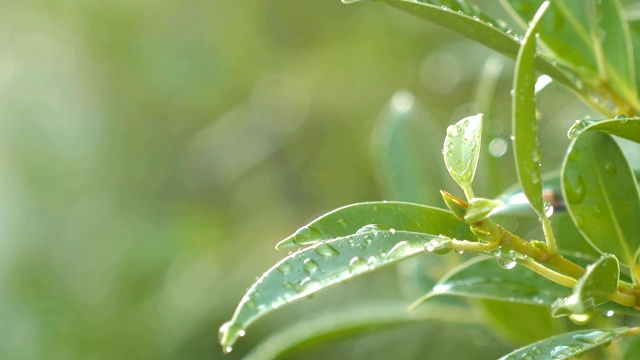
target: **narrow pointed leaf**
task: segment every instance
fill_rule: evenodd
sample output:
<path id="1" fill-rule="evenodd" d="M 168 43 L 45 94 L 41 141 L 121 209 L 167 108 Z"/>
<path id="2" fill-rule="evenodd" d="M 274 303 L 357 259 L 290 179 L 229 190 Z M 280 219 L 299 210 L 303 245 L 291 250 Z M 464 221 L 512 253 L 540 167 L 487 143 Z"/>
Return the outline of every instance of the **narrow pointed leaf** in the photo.
<path id="1" fill-rule="evenodd" d="M 465 220 L 470 223 L 474 223 L 485 219 L 493 212 L 504 205 L 501 201 L 489 199 L 481 198 L 474 198 L 470 200 L 468 209 L 464 217 Z"/>
<path id="2" fill-rule="evenodd" d="M 407 304 L 403 302 L 396 302 L 392 303 L 367 303 L 342 309 L 332 309 L 323 314 L 313 316 L 302 320 L 289 327 L 275 333 L 253 349 L 244 359 L 249 360 L 275 359 L 285 353 L 297 350 L 307 344 L 317 345 L 318 342 L 329 340 L 334 337 L 342 337 L 371 331 L 373 329 L 382 329 L 428 321 L 436 321 L 468 325 L 477 323 L 471 311 L 457 306 L 448 306 L 441 304 L 423 311 L 407 312 Z"/>
<path id="3" fill-rule="evenodd" d="M 573 139 L 579 136 L 586 131 L 598 131 L 622 137 L 640 144 L 640 119 L 636 118 L 628 118 L 621 116 L 620 118 L 603 120 L 579 120 L 568 130 L 568 137 Z"/>
<path id="4" fill-rule="evenodd" d="M 513 59 L 517 56 L 520 38 L 501 21 L 496 21 L 475 6 L 467 4 L 465 0 L 461 0 L 448 2 L 447 6 L 442 6 L 440 1 L 426 0 L 385 0 L 388 4 L 403 11 L 452 30 L 466 37 Z M 561 70 L 548 59 L 541 56 L 537 60 L 536 65 L 539 70 L 547 74 L 560 83 L 572 89 L 578 89 L 573 81 Z"/>
<path id="5" fill-rule="evenodd" d="M 502 360 L 525 359 L 536 360 L 546 360 L 550 359 L 559 360 L 568 359 L 600 346 L 608 344 L 612 341 L 622 338 L 626 335 L 628 328 L 623 327 L 614 329 L 595 329 L 583 330 L 567 333 L 549 338 L 518 349 L 499 359 Z"/>
<path id="6" fill-rule="evenodd" d="M 221 327 L 219 340 L 224 350 L 228 353 L 237 339 L 244 334 L 245 329 L 260 317 L 290 302 L 310 295 L 326 287 L 346 281 L 356 276 L 373 271 L 383 266 L 391 264 L 418 254 L 433 251 L 445 246 L 448 239 L 440 236 L 412 232 L 389 230 L 370 230 L 350 236 L 317 243 L 310 247 L 298 250 L 279 262 L 257 279 L 242 299 L 231 320 Z"/>
<path id="7" fill-rule="evenodd" d="M 447 169 L 452 177 L 465 192 L 465 194 L 472 194 L 471 187 L 476 169 L 480 151 L 482 128 L 482 114 L 478 114 L 474 116 L 467 117 L 448 127 L 443 148 L 444 159 Z"/>
<path id="8" fill-rule="evenodd" d="M 635 253 L 640 245 L 640 228 L 638 224 L 638 214 L 640 214 L 640 197 L 635 176 L 617 143 L 607 134 L 589 131 L 584 133 L 573 141 L 565 159 L 562 171 L 562 182 L 564 198 L 570 213 L 579 230 L 592 246 L 602 253 L 610 253 L 616 255 L 621 264 L 629 268 L 633 262 Z"/>
<path id="9" fill-rule="evenodd" d="M 435 296 L 448 295 L 497 300 L 519 303 L 538 305 L 550 305 L 559 297 L 564 297 L 570 294 L 570 289 L 563 287 L 544 278 L 521 266 L 512 267 L 508 271 L 499 265 L 495 258 L 476 257 L 458 266 L 442 278 L 429 293 L 414 303 L 413 307 Z"/>
<path id="10" fill-rule="evenodd" d="M 513 120 L 514 152 L 518 176 L 524 192 L 532 207 L 541 218 L 545 216 L 544 205 L 542 194 L 542 183 L 540 171 L 540 152 L 538 148 L 536 109 L 534 89 L 536 78 L 534 63 L 536 48 L 536 36 L 537 28 L 544 13 L 548 7 L 549 2 L 544 2 L 534 17 L 524 39 L 516 61 L 516 66 L 514 83 Z"/>
<path id="11" fill-rule="evenodd" d="M 614 255 L 606 254 L 588 268 L 584 276 L 580 278 L 578 283 L 573 289 L 571 295 L 563 299 L 558 299 L 552 306 L 552 316 L 557 317 L 567 315 L 575 322 L 582 324 L 589 321 L 596 306 L 608 301 L 612 295 L 617 292 L 620 272 L 618 261 Z"/>
<path id="12" fill-rule="evenodd" d="M 430 134 L 437 133 L 427 115 L 411 92 L 404 90 L 400 90 L 394 94 L 391 100 L 382 110 L 378 118 L 377 124 L 371 140 L 371 152 L 382 188 L 391 200 L 412 202 L 432 205 L 441 204 L 437 191 L 443 187 L 438 168 L 433 165 L 441 163 L 438 146 L 433 141 L 428 141 Z"/>
<path id="13" fill-rule="evenodd" d="M 365 203 L 354 204 L 339 208 L 319 217 L 297 231 L 293 234 L 276 245 L 278 249 L 309 245 L 324 240 L 350 235 L 355 233 L 366 226 L 374 224 L 381 228 L 436 234 L 442 234 L 449 237 L 470 240 L 475 239 L 468 226 L 458 220 L 448 211 L 417 204 L 398 202 L 369 202 Z"/>

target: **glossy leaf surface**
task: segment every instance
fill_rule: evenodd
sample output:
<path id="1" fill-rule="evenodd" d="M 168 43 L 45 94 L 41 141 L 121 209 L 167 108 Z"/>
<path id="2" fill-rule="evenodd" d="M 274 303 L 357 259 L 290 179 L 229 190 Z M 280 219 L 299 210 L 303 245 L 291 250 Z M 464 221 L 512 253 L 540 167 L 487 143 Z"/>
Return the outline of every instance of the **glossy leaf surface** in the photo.
<path id="1" fill-rule="evenodd" d="M 297 231 L 292 235 L 278 243 L 276 249 L 282 249 L 292 247 L 309 245 L 320 241 L 354 234 L 368 225 L 375 225 L 379 228 L 383 228 L 433 234 L 442 234 L 449 237 L 470 240 L 475 239 L 468 226 L 458 220 L 448 211 L 417 204 L 398 202 L 370 202 L 349 205 L 337 209 L 319 217 Z"/>
<path id="2" fill-rule="evenodd" d="M 444 161 L 448 171 L 452 177 L 465 192 L 465 194 L 472 194 L 471 187 L 476 169 L 480 152 L 481 145 L 482 123 L 482 114 L 478 114 L 474 116 L 467 117 L 448 127 L 443 148 Z"/>
<path id="3" fill-rule="evenodd" d="M 220 342 L 224 351 L 229 352 L 237 339 L 243 335 L 246 328 L 260 317 L 290 302 L 310 295 L 324 288 L 350 279 L 357 276 L 421 253 L 436 251 L 450 239 L 439 236 L 403 231 L 370 229 L 357 234 L 317 243 L 312 246 L 296 251 L 279 262 L 257 279 L 241 300 L 231 320 L 220 328 Z"/>
<path id="4" fill-rule="evenodd" d="M 635 176 L 621 150 L 614 140 L 608 134 L 588 131 L 574 140 L 566 157 L 562 172 L 562 180 L 564 199 L 574 221 L 585 238 L 602 253 L 616 254 L 621 264 L 628 267 L 632 264 L 636 250 L 640 244 L 640 228 L 637 221 L 640 210 L 640 197 Z"/>
<path id="5" fill-rule="evenodd" d="M 598 131 L 622 137 L 640 144 L 640 119 L 636 118 L 628 118 L 621 116 L 620 118 L 596 121 L 594 120 L 579 120 L 568 130 L 568 137 L 573 139 L 579 136 L 586 131 Z"/>
<path id="6" fill-rule="evenodd" d="M 447 2 L 447 6 L 442 5 L 440 1 L 422 0 L 418 1 L 406 0 L 385 0 L 389 5 L 411 14 L 449 29 L 515 60 L 518 51 L 520 38 L 502 22 L 494 20 L 475 6 L 469 5 L 464 1 L 453 1 Z M 576 89 L 574 82 L 561 70 L 548 59 L 540 56 L 535 63 L 539 70 L 547 74 L 560 83 L 572 89 Z"/>
<path id="7" fill-rule="evenodd" d="M 593 264 L 587 267 L 587 271 L 583 277 L 579 279 L 578 284 L 574 287 L 570 296 L 556 301 L 552 306 L 553 310 L 551 314 L 555 317 L 568 315 L 572 321 L 580 324 L 587 323 L 591 318 L 595 307 L 609 300 L 611 296 L 617 292 L 620 271 L 618 261 L 614 255 L 606 254 Z"/>
<path id="8" fill-rule="evenodd" d="M 480 198 L 474 198 L 469 201 L 469 206 L 464 217 L 465 220 L 470 223 L 474 223 L 485 219 L 493 212 L 497 210 L 500 207 L 504 205 L 501 201 L 494 200 L 490 199 Z"/>
<path id="9" fill-rule="evenodd" d="M 567 359 L 581 354 L 589 350 L 609 343 L 614 340 L 619 339 L 625 336 L 627 329 L 623 327 L 614 329 L 594 329 L 584 330 L 567 333 L 549 338 L 521 348 L 511 353 L 504 356 L 499 360 L 514 360 L 518 359 L 539 360 L 549 360 L 547 359 L 560 360 Z"/>
<path id="10" fill-rule="evenodd" d="M 381 111 L 371 140 L 371 151 L 380 182 L 386 195 L 392 200 L 434 205 L 441 203 L 437 190 L 443 188 L 438 168 L 433 164 L 441 164 L 441 158 L 438 147 L 435 142 L 429 141 L 431 134 L 438 133 L 413 94 L 406 90 L 400 90 L 394 94 L 390 101 Z"/>
<path id="11" fill-rule="evenodd" d="M 541 19 L 550 3 L 544 2 L 532 21 L 529 29 L 528 29 L 517 57 L 514 84 L 513 115 L 514 154 L 519 179 L 523 190 L 533 209 L 541 218 L 545 216 L 544 203 L 542 196 L 542 183 L 540 171 L 540 152 L 538 145 L 535 93 L 535 87 L 536 77 L 534 64 L 536 48 L 536 33 Z"/>
<path id="12" fill-rule="evenodd" d="M 430 292 L 416 302 L 413 307 L 435 296 L 446 295 L 463 296 L 467 297 L 498 300 L 519 303 L 539 305 L 551 305 L 557 298 L 566 296 L 570 293 L 570 289 L 563 287 L 544 278 L 521 266 L 514 266 L 504 263 L 500 265 L 495 258 L 476 257 L 455 268 L 441 279 Z"/>

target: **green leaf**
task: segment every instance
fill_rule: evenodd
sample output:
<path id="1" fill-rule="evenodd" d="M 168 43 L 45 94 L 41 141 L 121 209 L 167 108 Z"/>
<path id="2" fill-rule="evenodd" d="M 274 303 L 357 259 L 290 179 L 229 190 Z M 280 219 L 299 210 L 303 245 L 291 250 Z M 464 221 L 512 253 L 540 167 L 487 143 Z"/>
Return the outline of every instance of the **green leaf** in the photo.
<path id="1" fill-rule="evenodd" d="M 557 0 L 552 2 L 548 15 L 542 21 L 539 32 L 542 45 L 562 66 L 570 68 L 573 72 L 578 73 L 588 88 L 601 92 L 601 83 L 613 84 L 614 91 L 628 102 L 637 104 L 636 82 L 630 31 L 628 26 L 622 15 L 621 6 L 618 0 L 604 1 L 589 0 L 585 1 Z M 502 0 L 503 5 L 524 23 L 530 19 L 543 0 Z"/>
<path id="2" fill-rule="evenodd" d="M 627 118 L 624 114 L 614 119 L 602 120 L 590 120 L 586 119 L 578 120 L 576 122 L 569 130 L 567 135 L 570 139 L 574 139 L 581 135 L 584 131 L 598 131 L 622 137 L 640 144 L 640 119 L 636 118 Z"/>
<path id="3" fill-rule="evenodd" d="M 404 89 L 395 93 L 390 101 L 381 112 L 371 142 L 371 151 L 380 182 L 385 192 L 391 200 L 404 201 L 433 205 L 441 203 L 437 190 L 443 188 L 438 169 L 434 165 L 440 161 L 438 147 L 434 142 L 428 141 L 430 134 L 439 132 L 433 126 L 412 93 Z"/>
<path id="4" fill-rule="evenodd" d="M 410 0 L 385 0 L 389 5 L 398 9 L 449 29 L 515 60 L 518 51 L 520 38 L 501 21 L 496 21 L 484 13 L 480 9 L 461 0 L 447 2 L 447 6 L 440 5 L 441 1 L 425 0 L 416 1 Z M 537 60 L 536 65 L 539 70 L 547 74 L 560 83 L 572 89 L 578 89 L 573 81 L 551 61 L 541 55 Z"/>
<path id="5" fill-rule="evenodd" d="M 536 109 L 534 92 L 536 77 L 534 65 L 536 46 L 536 32 L 541 19 L 549 5 L 548 1 L 543 4 L 535 15 L 526 34 L 517 57 L 514 83 L 513 116 L 514 154 L 518 176 L 524 192 L 532 207 L 541 219 L 545 217 L 544 202 L 542 196 L 542 184 L 540 170 L 540 151 L 538 147 Z"/>
<path id="6" fill-rule="evenodd" d="M 615 254 L 622 265 L 629 267 L 633 262 L 635 253 L 640 244 L 640 228 L 637 224 L 637 217 L 640 212 L 640 195 L 634 174 L 618 145 L 609 135 L 599 132 L 586 132 L 573 141 L 565 158 L 562 171 L 562 184 L 565 201 L 571 215 L 579 230 L 592 246 L 602 253 Z"/>
<path id="7" fill-rule="evenodd" d="M 464 217 L 465 221 L 469 223 L 474 223 L 486 219 L 491 213 L 495 211 L 500 207 L 505 205 L 501 201 L 489 199 L 481 198 L 472 198 L 469 203 L 469 206 Z"/>
<path id="8" fill-rule="evenodd" d="M 538 305 L 550 305 L 559 297 L 564 297 L 569 294 L 570 290 L 546 279 L 521 266 L 512 266 L 515 264 L 505 263 L 499 264 L 496 259 L 483 257 L 476 257 L 453 269 L 438 282 L 432 290 L 413 304 L 412 308 L 436 296 L 449 295 L 498 300 L 519 303 Z M 505 272 L 505 268 L 510 269 Z"/>
<path id="9" fill-rule="evenodd" d="M 445 237 L 405 231 L 368 229 L 357 234 L 315 244 L 307 248 L 298 250 L 279 262 L 257 279 L 242 299 L 231 320 L 221 327 L 219 338 L 224 351 L 229 352 L 237 339 L 244 334 L 246 328 L 260 317 L 290 302 L 310 295 L 326 287 L 346 281 L 356 276 L 373 271 L 383 266 L 388 265 L 418 254 L 445 248 L 449 239 Z"/>
<path id="10" fill-rule="evenodd" d="M 616 257 L 610 254 L 605 254 L 597 261 L 586 269 L 588 270 L 583 277 L 579 279 L 578 283 L 573 289 L 571 295 L 563 299 L 559 299 L 552 304 L 552 316 L 557 317 L 568 315 L 571 320 L 579 324 L 584 324 L 590 321 L 595 307 L 607 301 L 617 292 L 620 272 L 618 260 Z"/>
<path id="11" fill-rule="evenodd" d="M 567 359 L 583 353 L 591 349 L 608 344 L 612 341 L 622 338 L 626 335 L 628 328 L 623 327 L 614 329 L 591 329 L 578 331 L 567 333 L 549 338 L 518 349 L 504 356 L 499 360 L 513 360 L 517 359 L 540 360 L 546 360 L 550 359 L 559 360 Z"/>
<path id="12" fill-rule="evenodd" d="M 482 113 L 476 115 L 467 117 L 448 127 L 443 148 L 444 159 L 447 169 L 452 177 L 464 191 L 468 198 L 473 197 L 473 193 L 471 187 L 475 173 L 480 152 L 482 128 Z"/>
<path id="13" fill-rule="evenodd" d="M 436 234 L 442 234 L 449 237 L 469 240 L 476 239 L 467 226 L 458 220 L 448 211 L 417 204 L 398 202 L 370 202 L 349 205 L 339 208 L 321 216 L 298 230 L 293 234 L 276 245 L 276 249 L 282 249 L 313 244 L 319 241 L 353 234 L 368 225 L 376 225 L 381 228 Z"/>
<path id="14" fill-rule="evenodd" d="M 276 359 L 282 354 L 297 350 L 305 345 L 347 336 L 371 331 L 373 329 L 381 329 L 396 326 L 428 321 L 434 321 L 463 324 L 467 326 L 478 323 L 471 312 L 458 306 L 448 306 L 441 304 L 422 311 L 406 312 L 407 304 L 403 302 L 394 302 L 392 303 L 367 303 L 340 309 L 333 308 L 324 313 L 300 320 L 293 325 L 275 333 L 253 349 L 244 359 L 249 360 Z"/>

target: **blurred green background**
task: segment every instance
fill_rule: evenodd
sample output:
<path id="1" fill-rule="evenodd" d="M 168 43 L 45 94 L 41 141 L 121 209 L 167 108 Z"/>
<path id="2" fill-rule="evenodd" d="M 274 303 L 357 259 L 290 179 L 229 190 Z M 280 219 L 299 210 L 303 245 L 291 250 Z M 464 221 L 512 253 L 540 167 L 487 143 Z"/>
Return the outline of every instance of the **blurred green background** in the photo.
<path id="1" fill-rule="evenodd" d="M 237 359 L 273 332 L 321 311 L 368 299 L 402 298 L 406 293 L 394 267 L 328 291 L 268 316 L 250 329 L 229 356 L 223 356 L 217 341 L 218 327 L 227 320 L 252 280 L 285 255 L 272 246 L 309 220 L 336 207 L 355 202 L 398 198 L 386 190 L 372 159 L 381 148 L 370 145 L 382 109 L 399 89 L 411 92 L 423 110 L 421 117 L 433 130 L 422 141 L 437 150 L 423 155 L 434 182 L 423 187 L 434 195 L 441 185 L 456 190 L 443 176 L 439 148 L 447 125 L 479 111 L 475 95 L 479 77 L 489 57 L 503 66 L 492 102 L 494 123 L 488 134 L 507 143 L 512 62 L 449 32 L 378 3 L 341 4 L 338 0 L 147 1 L 29 0 L 0 3 L 0 359 Z M 314 347 L 307 356 L 326 359 L 336 354 L 354 358 L 420 358 L 428 351 L 466 359 L 462 344 L 487 348 L 488 359 L 500 354 L 511 345 L 497 342 L 484 329 L 472 329 L 472 337 L 442 343 L 442 335 L 460 334 L 458 329 L 425 322 Z M 541 127 L 545 171 L 560 164 L 567 125 L 584 114 L 584 107 L 563 90 L 551 84 L 548 96 L 541 98 L 541 113 L 555 116 Z M 509 151 L 492 159 L 493 170 L 479 169 L 479 195 L 494 196 L 516 180 Z M 495 1 L 479 1 L 491 14 L 504 14 Z M 434 196 L 431 204 L 442 206 Z"/>

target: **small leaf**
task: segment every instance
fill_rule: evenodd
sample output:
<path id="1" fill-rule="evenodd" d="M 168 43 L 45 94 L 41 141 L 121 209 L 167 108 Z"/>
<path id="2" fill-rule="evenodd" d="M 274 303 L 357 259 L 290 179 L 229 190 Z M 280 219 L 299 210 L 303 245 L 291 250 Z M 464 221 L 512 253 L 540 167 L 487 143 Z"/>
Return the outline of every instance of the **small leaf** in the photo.
<path id="1" fill-rule="evenodd" d="M 500 207 L 505 205 L 501 201 L 497 200 L 488 199 L 482 198 L 474 198 L 470 200 L 468 209 L 464 217 L 465 221 L 469 223 L 474 223 L 486 219 L 491 213 L 495 211 Z"/>
<path id="2" fill-rule="evenodd" d="M 591 318 L 595 307 L 609 300 L 611 296 L 617 292 L 620 271 L 618 261 L 616 257 L 609 254 L 604 254 L 600 259 L 590 266 L 587 267 L 587 271 L 583 277 L 579 279 L 578 284 L 574 287 L 571 295 L 563 299 L 558 299 L 552 306 L 552 316 L 557 317 L 568 315 L 571 320 L 579 324 L 587 323 Z"/>
<path id="3" fill-rule="evenodd" d="M 448 127 L 443 149 L 444 159 L 447 169 L 452 177 L 465 192 L 465 194 L 472 193 L 471 186 L 476 169 L 480 151 L 480 145 L 482 129 L 482 113 L 476 115 L 467 117 Z"/>
<path id="4" fill-rule="evenodd" d="M 249 325 L 264 315 L 290 302 L 310 295 L 326 287 L 346 281 L 356 276 L 373 271 L 383 266 L 388 265 L 418 254 L 444 249 L 449 239 L 445 237 L 405 231 L 369 229 L 354 235 L 317 243 L 307 248 L 298 250 L 279 262 L 257 279 L 242 299 L 231 320 L 223 325 L 220 330 L 219 339 L 224 351 L 229 352 L 237 339 L 242 336 Z"/>
<path id="5" fill-rule="evenodd" d="M 371 152 L 382 188 L 391 200 L 404 201 L 433 205 L 439 204 L 439 198 L 436 190 L 443 188 L 438 168 L 433 167 L 439 162 L 437 145 L 429 140 L 430 134 L 437 133 L 413 94 L 406 90 L 400 90 L 394 94 L 390 101 L 381 112 L 371 139 Z"/>
<path id="6" fill-rule="evenodd" d="M 572 143 L 566 156 L 562 171 L 562 182 L 564 198 L 570 213 L 579 230 L 592 246 L 602 253 L 615 254 L 622 265 L 629 267 L 633 263 L 635 253 L 640 245 L 640 228 L 637 224 L 637 217 L 640 212 L 640 196 L 636 179 L 624 155 L 615 141 L 609 135 L 599 132 L 585 132 Z"/>
<path id="7" fill-rule="evenodd" d="M 570 290 L 546 279 L 521 266 L 510 267 L 506 272 L 504 267 L 499 265 L 495 258 L 476 257 L 453 269 L 438 282 L 431 291 L 413 304 L 413 308 L 435 296 L 449 295 L 498 300 L 519 303 L 538 305 L 550 305 L 559 297 L 568 296 Z"/>
<path id="8" fill-rule="evenodd" d="M 598 131 L 622 137 L 640 144 L 640 119 L 636 118 L 627 118 L 624 114 L 615 119 L 601 120 L 598 121 L 582 119 L 577 121 L 568 131 L 568 137 L 571 139 L 575 139 L 585 131 Z"/>
<path id="9" fill-rule="evenodd" d="M 369 225 L 375 225 L 381 228 L 436 234 L 442 234 L 448 237 L 471 240 L 475 238 L 467 226 L 459 221 L 448 211 L 417 204 L 398 202 L 370 202 L 349 205 L 339 208 L 319 217 L 276 245 L 277 250 L 292 247 L 310 245 L 320 241 L 354 234 Z"/>
<path id="10" fill-rule="evenodd" d="M 540 151 L 538 146 L 536 110 L 534 89 L 536 80 L 534 64 L 536 47 L 536 39 L 535 35 L 541 19 L 549 4 L 548 0 L 541 6 L 532 20 L 530 28 L 528 29 L 517 57 L 514 83 L 513 120 L 514 152 L 518 176 L 524 192 L 532 207 L 541 219 L 545 217 L 544 202 L 542 196 L 542 184 L 540 170 Z"/>
<path id="11" fill-rule="evenodd" d="M 623 327 L 614 329 L 593 329 L 577 331 L 563 334 L 546 339 L 518 349 L 504 356 L 499 360 L 531 359 L 529 360 L 545 360 L 549 359 L 560 360 L 571 358 L 581 354 L 591 349 L 608 344 L 612 341 L 622 338 L 626 335 L 628 328 Z"/>
<path id="12" fill-rule="evenodd" d="M 441 1 L 427 0 L 385 0 L 389 5 L 398 9 L 449 29 L 515 60 L 518 51 L 520 38 L 501 21 L 496 21 L 475 6 L 471 6 L 462 1 L 448 2 L 449 7 L 440 5 Z M 539 70 L 547 74 L 560 83 L 572 89 L 577 90 L 576 84 L 560 69 L 552 61 L 540 55 L 536 63 Z"/>

